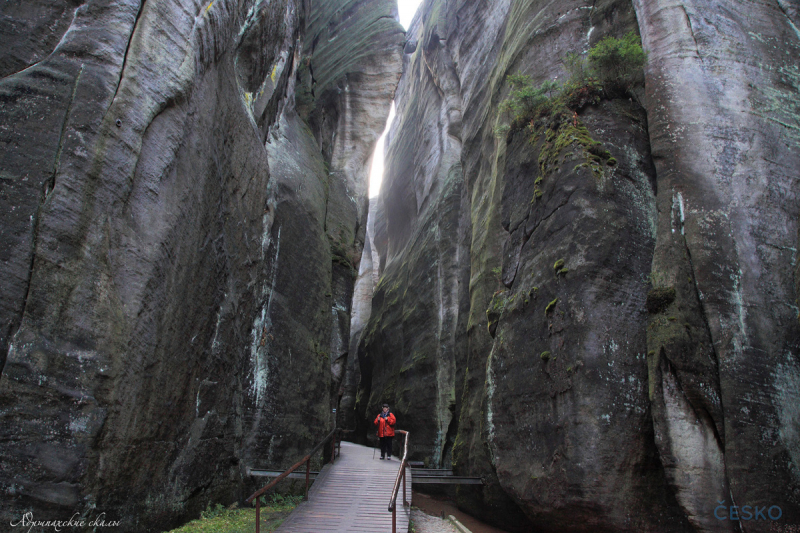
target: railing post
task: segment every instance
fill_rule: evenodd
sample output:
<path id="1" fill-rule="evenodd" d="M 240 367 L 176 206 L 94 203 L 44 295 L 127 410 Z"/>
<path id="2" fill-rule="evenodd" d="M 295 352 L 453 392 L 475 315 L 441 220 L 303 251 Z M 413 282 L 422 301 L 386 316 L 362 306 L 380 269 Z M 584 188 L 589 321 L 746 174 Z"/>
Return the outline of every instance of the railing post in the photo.
<path id="1" fill-rule="evenodd" d="M 305 491 L 304 500 L 307 501 L 308 499 L 309 477 L 310 479 L 310 456 L 309 458 L 306 462 L 306 473 L 305 480 L 306 482 L 305 487 Z"/>
<path id="2" fill-rule="evenodd" d="M 331 453 L 331 464 L 333 464 L 335 459 L 336 440 L 336 436 L 334 432 L 334 436 L 332 438 L 332 444 L 331 449 L 332 447 Z"/>
<path id="3" fill-rule="evenodd" d="M 396 533 L 396 501 L 399 494 L 400 483 L 403 482 L 403 506 L 410 505 L 407 501 L 406 478 L 406 468 L 408 460 L 408 441 L 409 433 L 404 430 L 396 430 L 396 431 L 405 435 L 405 440 L 402 458 L 400 462 L 400 470 L 396 476 L 389 504 L 388 511 L 392 513 L 392 532 Z"/>
<path id="4" fill-rule="evenodd" d="M 256 533 L 260 533 L 260 497 L 256 497 L 256 524 L 255 529 Z"/>
<path id="5" fill-rule="evenodd" d="M 406 479 L 405 464 L 404 462 L 401 466 L 403 470 L 403 502 L 404 506 L 408 505 L 408 503 L 406 497 Z"/>

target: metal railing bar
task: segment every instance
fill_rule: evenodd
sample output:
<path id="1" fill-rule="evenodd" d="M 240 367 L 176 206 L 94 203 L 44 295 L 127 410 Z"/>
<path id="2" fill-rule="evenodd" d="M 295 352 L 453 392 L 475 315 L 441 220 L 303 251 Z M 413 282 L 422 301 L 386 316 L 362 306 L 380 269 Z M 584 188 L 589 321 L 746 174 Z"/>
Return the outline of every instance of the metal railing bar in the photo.
<path id="1" fill-rule="evenodd" d="M 284 472 L 276 471 L 256 470 L 252 470 L 249 472 L 249 476 L 254 477 L 259 477 L 274 478 L 282 474 Z M 301 473 L 293 472 L 287 477 L 293 479 L 297 479 L 304 478 L 305 474 Z M 318 475 L 320 473 L 317 471 L 311 471 L 311 476 L 312 478 Z"/>
<path id="2" fill-rule="evenodd" d="M 319 451 L 322 447 L 330 438 L 334 436 L 337 430 L 335 428 L 310 452 L 297 463 L 278 476 L 271 482 L 251 495 L 245 502 L 250 503 L 255 499 L 261 496 L 268 490 L 273 487 L 279 482 L 287 477 L 299 467 L 307 463 L 314 454 Z"/>
<path id="3" fill-rule="evenodd" d="M 260 533 L 260 496 L 279 482 L 287 477 L 298 468 L 304 464 L 306 465 L 305 479 L 306 477 L 305 499 L 308 499 L 309 476 L 310 470 L 310 460 L 313 455 L 318 452 L 329 439 L 333 438 L 331 462 L 335 461 L 336 433 L 338 428 L 334 428 L 326 437 L 305 456 L 300 461 L 278 476 L 270 483 L 257 491 L 246 500 L 247 504 L 251 502 L 255 499 L 256 505 L 256 520 L 255 527 L 256 533 Z"/>
<path id="4" fill-rule="evenodd" d="M 404 430 L 396 430 L 396 433 L 401 433 L 405 435 L 404 450 L 399 471 L 396 478 L 389 504 L 388 511 L 392 513 L 392 533 L 396 533 L 396 503 L 401 481 L 403 485 L 403 502 L 404 506 L 409 504 L 406 497 L 406 489 L 405 476 L 408 459 L 408 450 L 409 432 Z"/>

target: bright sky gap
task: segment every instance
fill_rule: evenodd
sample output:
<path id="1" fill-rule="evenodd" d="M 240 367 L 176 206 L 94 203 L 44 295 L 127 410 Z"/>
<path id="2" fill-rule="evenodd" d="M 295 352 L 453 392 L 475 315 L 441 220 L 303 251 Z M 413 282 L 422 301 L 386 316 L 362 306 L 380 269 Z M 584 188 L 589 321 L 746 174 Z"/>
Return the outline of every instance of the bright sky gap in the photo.
<path id="1" fill-rule="evenodd" d="M 394 119 L 395 113 L 395 105 L 392 103 L 390 114 L 387 120 L 385 130 L 377 142 L 370 171 L 369 197 L 373 197 L 377 196 L 379 192 L 384 170 L 384 161 L 385 141 L 389 127 Z M 408 28 L 414 15 L 422 0 L 398 0 L 399 21 L 404 28 Z"/>

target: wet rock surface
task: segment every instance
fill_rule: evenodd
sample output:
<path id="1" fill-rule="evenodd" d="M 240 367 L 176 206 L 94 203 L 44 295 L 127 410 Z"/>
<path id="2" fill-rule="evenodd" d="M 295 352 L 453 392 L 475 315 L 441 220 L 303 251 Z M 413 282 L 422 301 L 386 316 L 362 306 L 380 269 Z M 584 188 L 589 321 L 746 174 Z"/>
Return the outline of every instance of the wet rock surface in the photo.
<path id="1" fill-rule="evenodd" d="M 365 165 L 383 126 L 399 72 L 403 38 L 390 2 L 353 2 L 238 1 L 98 2 L 5 3 L 0 21 L 0 142 L 2 277 L 0 405 L 2 520 L 8 523 L 30 510 L 37 519 L 98 514 L 121 521 L 120 531 L 157 531 L 196 515 L 210 502 L 239 500 L 253 488 L 245 467 L 278 468 L 292 463 L 329 431 L 347 351 L 350 300 L 366 217 Z M 348 50 L 331 47 L 332 31 L 348 35 Z"/>
<path id="2" fill-rule="evenodd" d="M 648 333 L 651 389 L 659 450 L 678 499 L 698 530 L 718 530 L 717 520 L 707 515 L 704 495 L 714 494 L 722 501 L 760 505 L 780 501 L 788 523 L 799 523 L 800 489 L 797 466 L 796 418 L 790 421 L 798 395 L 798 329 L 794 273 L 797 236 L 796 197 L 791 184 L 797 180 L 799 135 L 787 122 L 797 115 L 798 73 L 796 20 L 783 4 L 765 6 L 748 3 L 699 15 L 693 6 L 647 1 L 634 3 L 639 17 L 649 21 L 641 33 L 649 52 L 647 101 L 653 151 L 659 178 L 658 211 L 658 242 L 653 262 L 654 286 L 675 288 L 677 298 L 663 312 L 651 316 Z M 749 532 L 767 528 L 762 524 L 746 525 Z"/>
<path id="3" fill-rule="evenodd" d="M 426 1 L 405 35 L 391 0 L 6 1 L 0 11 L 0 263 L 0 520 L 12 522 L 29 510 L 37 518 L 93 517 L 103 511 L 125 531 L 160 531 L 198 514 L 208 503 L 241 501 L 254 487 L 245 469 L 289 467 L 338 422 L 368 441 L 381 403 L 390 402 L 400 428 L 411 430 L 414 459 L 483 479 L 484 485 L 457 488 L 459 507 L 508 531 L 577 532 L 769 531 L 800 523 L 800 331 L 797 296 L 800 40 L 798 7 L 788 0 L 699 3 L 670 0 Z M 508 128 L 501 104 L 510 94 L 509 74 L 528 74 L 535 85 L 568 77 L 564 57 L 634 31 L 648 54 L 642 87 Z M 368 205 L 366 170 L 394 97 L 397 103 L 381 197 Z M 721 521 L 714 511 L 719 507 L 781 508 L 780 520 Z"/>
<path id="4" fill-rule="evenodd" d="M 798 33 L 787 3 L 705 7 L 656 0 L 542 3 L 510 0 L 505 2 L 426 2 L 412 25 L 397 97 L 398 113 L 390 138 L 383 190 L 385 243 L 378 246 L 386 260 L 359 349 L 362 415 L 367 420 L 384 400 L 392 404 L 401 426 L 418 438 L 414 458 L 484 478 L 484 489 L 459 488 L 460 507 L 513 531 L 731 531 L 740 526 L 712 515 L 719 503 L 781 506 L 784 525 L 798 522 L 796 415 L 798 348 L 795 272 L 797 203 L 791 184 L 797 177 L 795 114 Z M 608 35 L 621 36 L 630 30 L 641 34 L 647 58 L 645 91 L 583 107 L 574 115 L 574 142 L 559 143 L 546 130 L 502 132 L 499 105 L 509 92 L 506 75 L 528 73 L 535 84 L 567 76 L 562 58 L 569 52 L 582 53 Z M 589 162 L 594 142 L 608 152 L 602 165 Z M 742 522 L 743 531 L 767 531 L 773 523 Z"/>

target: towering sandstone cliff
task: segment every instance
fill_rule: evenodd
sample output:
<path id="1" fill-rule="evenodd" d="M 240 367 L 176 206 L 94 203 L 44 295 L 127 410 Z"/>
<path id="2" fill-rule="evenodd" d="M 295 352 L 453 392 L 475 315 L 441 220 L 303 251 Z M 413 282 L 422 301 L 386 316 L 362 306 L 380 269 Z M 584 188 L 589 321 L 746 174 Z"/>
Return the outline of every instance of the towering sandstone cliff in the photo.
<path id="1" fill-rule="evenodd" d="M 403 76 L 396 95 L 398 115 L 391 129 L 382 197 L 384 217 L 373 222 L 381 275 L 358 350 L 361 382 L 356 413 L 364 420 L 387 400 L 412 436 L 418 458 L 485 479 L 483 490 L 458 490 L 462 507 L 513 530 L 559 532 L 771 531 L 800 523 L 800 371 L 796 268 L 798 225 L 800 36 L 796 2 L 679 2 L 672 0 L 531 1 L 426 0 L 407 37 Z M 505 135 L 500 105 L 510 92 L 507 75 L 531 75 L 534 84 L 566 78 L 565 55 L 584 53 L 607 36 L 621 37 L 630 31 L 640 34 L 647 57 L 644 87 L 622 97 L 608 94 L 569 117 L 543 117 L 533 135 L 516 127 Z M 729 515 L 731 506 L 781 507 L 781 519 L 721 520 L 713 513 Z M 590 151 L 602 145 L 602 158 Z"/>
<path id="2" fill-rule="evenodd" d="M 415 458 L 484 478 L 485 486 L 458 489 L 461 508 L 515 532 L 787 532 L 800 525 L 800 359 L 797 180 L 800 175 L 800 6 L 789 0 L 699 2 L 670 0 L 425 0 L 408 34 L 396 23 L 393 0 L 8 0 L 0 8 L 0 272 L 0 521 L 11 522 L 30 509 L 38 518 L 101 511 L 121 520 L 121 531 L 156 531 L 196 514 L 210 502 L 233 502 L 253 489 L 246 467 L 282 467 L 304 453 L 333 425 L 332 409 L 363 438 L 380 403 L 388 400 L 412 438 Z M 639 36 L 647 57 L 643 86 L 580 102 L 573 111 L 539 115 L 530 125 L 511 123 L 501 106 L 512 90 L 508 75 L 527 74 L 535 85 L 569 77 L 564 58 L 631 31 Z M 365 170 L 394 96 L 398 113 L 390 132 L 382 196 L 367 206 Z M 781 519 L 730 520 L 730 507 L 781 508 Z"/>
<path id="3" fill-rule="evenodd" d="M 366 172 L 373 147 L 383 127 L 401 69 L 403 34 L 393 1 L 331 0 L 63 0 L 56 2 L 4 2 L 0 10 L 0 255 L 0 364 L 4 364 L 0 384 L 0 521 L 7 524 L 31 509 L 38 520 L 103 511 L 126 532 L 159 531 L 214 502 L 235 501 L 251 488 L 246 467 L 279 467 L 301 455 L 332 427 L 331 414 L 346 364 L 350 301 L 366 220 Z"/>

